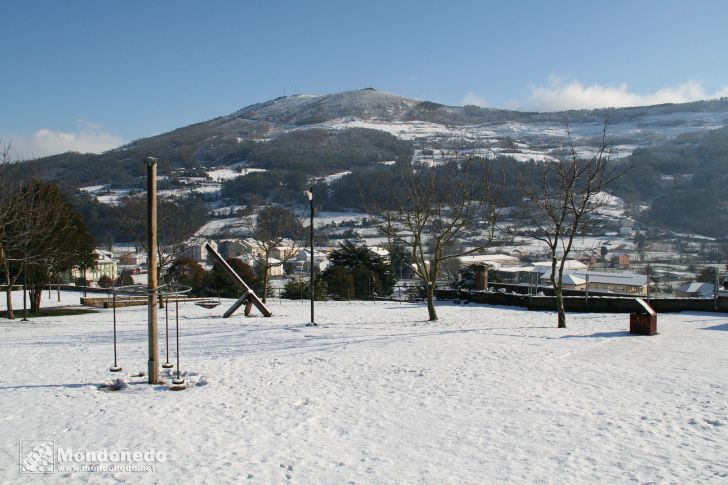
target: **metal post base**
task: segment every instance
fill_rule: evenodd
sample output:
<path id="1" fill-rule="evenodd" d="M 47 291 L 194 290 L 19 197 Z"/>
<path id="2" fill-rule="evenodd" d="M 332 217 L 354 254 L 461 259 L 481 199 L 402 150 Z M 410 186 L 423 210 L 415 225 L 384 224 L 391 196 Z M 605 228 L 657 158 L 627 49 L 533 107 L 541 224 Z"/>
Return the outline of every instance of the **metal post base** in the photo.
<path id="1" fill-rule="evenodd" d="M 162 364 L 161 367 L 166 369 L 173 368 L 174 366 L 174 364 L 167 362 L 166 362 Z"/>
<path id="2" fill-rule="evenodd" d="M 187 389 L 186 383 L 184 379 L 173 379 L 172 381 L 172 385 L 170 385 L 169 390 L 175 391 L 179 391 Z"/>
<path id="3" fill-rule="evenodd" d="M 117 366 L 113 366 L 108 370 L 111 372 L 118 372 L 122 371 L 122 368 Z"/>

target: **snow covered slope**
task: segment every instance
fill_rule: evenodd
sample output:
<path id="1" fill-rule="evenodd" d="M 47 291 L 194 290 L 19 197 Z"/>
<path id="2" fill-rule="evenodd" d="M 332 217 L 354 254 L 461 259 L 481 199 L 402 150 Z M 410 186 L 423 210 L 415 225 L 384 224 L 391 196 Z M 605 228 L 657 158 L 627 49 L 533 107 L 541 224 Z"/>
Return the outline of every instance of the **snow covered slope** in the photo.
<path id="1" fill-rule="evenodd" d="M 556 330 L 554 314 L 486 306 L 440 304 L 440 323 L 427 323 L 423 306 L 385 302 L 323 303 L 316 305 L 320 328 L 307 328 L 308 303 L 272 301 L 273 318 L 219 318 L 229 301 L 211 311 L 186 303 L 181 310 L 182 368 L 196 386 L 180 393 L 143 383 L 143 378 L 127 377 L 129 387 L 118 392 L 100 392 L 96 385 L 108 379 L 111 356 L 111 310 L 83 316 L 38 319 L 28 323 L 0 321 L 0 483 L 35 483 L 39 477 L 18 474 L 18 440 L 55 440 L 56 446 L 78 450 L 161 450 L 167 458 L 152 472 L 120 473 L 60 473 L 47 477 L 52 481 L 95 483 L 551 483 L 725 483 L 728 478 L 728 360 L 728 330 L 725 315 L 692 313 L 658 315 L 658 336 L 638 337 L 627 335 L 628 315 L 570 314 L 567 330 Z M 120 362 L 126 374 L 146 367 L 146 308 L 120 309 Z M 78 294 L 64 294 L 66 303 L 77 302 Z"/>

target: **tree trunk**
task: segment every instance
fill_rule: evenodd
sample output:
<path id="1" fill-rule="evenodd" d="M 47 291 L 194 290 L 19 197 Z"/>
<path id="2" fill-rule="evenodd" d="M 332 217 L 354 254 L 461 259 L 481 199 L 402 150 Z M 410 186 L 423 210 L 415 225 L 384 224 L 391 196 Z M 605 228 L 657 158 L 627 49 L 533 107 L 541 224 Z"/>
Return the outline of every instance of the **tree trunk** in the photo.
<path id="1" fill-rule="evenodd" d="M 267 301 L 268 284 L 269 280 L 269 268 L 266 264 L 264 267 L 263 276 L 263 286 L 262 291 L 263 289 L 262 302 L 265 304 Z M 311 285 L 314 282 L 310 282 Z"/>
<path id="2" fill-rule="evenodd" d="M 8 285 L 6 289 L 6 298 L 7 314 L 7 318 L 13 320 L 15 319 L 14 314 L 12 302 L 12 285 Z"/>
<path id="3" fill-rule="evenodd" d="M 438 319 L 436 309 L 434 304 L 434 300 L 435 284 L 434 282 L 430 283 L 426 283 L 426 290 L 427 306 L 429 318 L 429 321 L 437 321 Z"/>
<path id="4" fill-rule="evenodd" d="M 42 292 L 43 288 L 41 286 L 34 289 L 29 290 L 30 302 L 30 309 L 31 313 L 36 314 L 40 312 Z"/>
<path id="5" fill-rule="evenodd" d="M 558 287 L 554 287 L 554 291 L 556 296 L 557 309 L 558 317 L 558 328 L 566 328 L 566 314 L 564 305 L 563 294 L 560 284 Z"/>

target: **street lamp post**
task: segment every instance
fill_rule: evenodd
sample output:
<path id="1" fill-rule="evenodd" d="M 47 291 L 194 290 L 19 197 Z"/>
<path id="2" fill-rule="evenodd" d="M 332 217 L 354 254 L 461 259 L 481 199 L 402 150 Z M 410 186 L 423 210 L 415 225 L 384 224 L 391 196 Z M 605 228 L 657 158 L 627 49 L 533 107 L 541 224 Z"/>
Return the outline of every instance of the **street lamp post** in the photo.
<path id="1" fill-rule="evenodd" d="M 26 279 L 27 281 L 27 263 L 24 262 L 23 265 L 23 317 L 21 321 L 28 321 L 27 314 L 26 292 L 27 286 Z"/>
<path id="2" fill-rule="evenodd" d="M 309 284 L 310 290 L 310 312 L 311 310 L 310 326 L 317 326 L 314 317 L 314 298 L 315 294 L 314 283 L 314 240 L 314 215 L 313 192 L 313 186 L 305 193 L 310 203 L 310 248 L 311 252 L 310 259 L 310 280 Z"/>

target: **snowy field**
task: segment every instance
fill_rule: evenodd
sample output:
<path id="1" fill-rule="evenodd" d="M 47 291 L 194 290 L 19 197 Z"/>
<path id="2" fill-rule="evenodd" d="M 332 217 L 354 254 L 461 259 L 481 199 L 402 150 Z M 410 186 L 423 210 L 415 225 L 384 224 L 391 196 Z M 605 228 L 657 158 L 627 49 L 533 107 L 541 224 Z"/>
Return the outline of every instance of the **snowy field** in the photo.
<path id="1" fill-rule="evenodd" d="M 146 369 L 146 307 L 119 308 L 120 329 L 119 360 L 130 386 L 118 392 L 101 392 L 97 386 L 112 376 L 107 370 L 112 363 L 112 310 L 78 316 L 38 318 L 28 323 L 0 321 L 0 483 L 80 482 L 97 483 L 562 483 L 727 483 L 728 475 L 728 315 L 692 313 L 658 315 L 658 336 L 642 337 L 627 335 L 628 315 L 569 314 L 567 329 L 555 329 L 555 315 L 511 308 L 440 303 L 440 322 L 428 323 L 422 305 L 385 302 L 319 303 L 315 309 L 320 328 L 307 327 L 309 303 L 272 301 L 273 318 L 237 316 L 225 321 L 219 317 L 230 301 L 211 311 L 186 303 L 180 311 L 181 365 L 193 387 L 177 393 L 164 386 L 149 386 L 131 373 Z M 56 449 L 164 452 L 151 472 L 62 472 L 47 476 L 19 475 L 19 440 L 54 440 Z M 164 361 L 164 312 L 160 312 L 160 351 Z M 79 293 L 64 293 L 62 305 L 77 304 Z"/>

